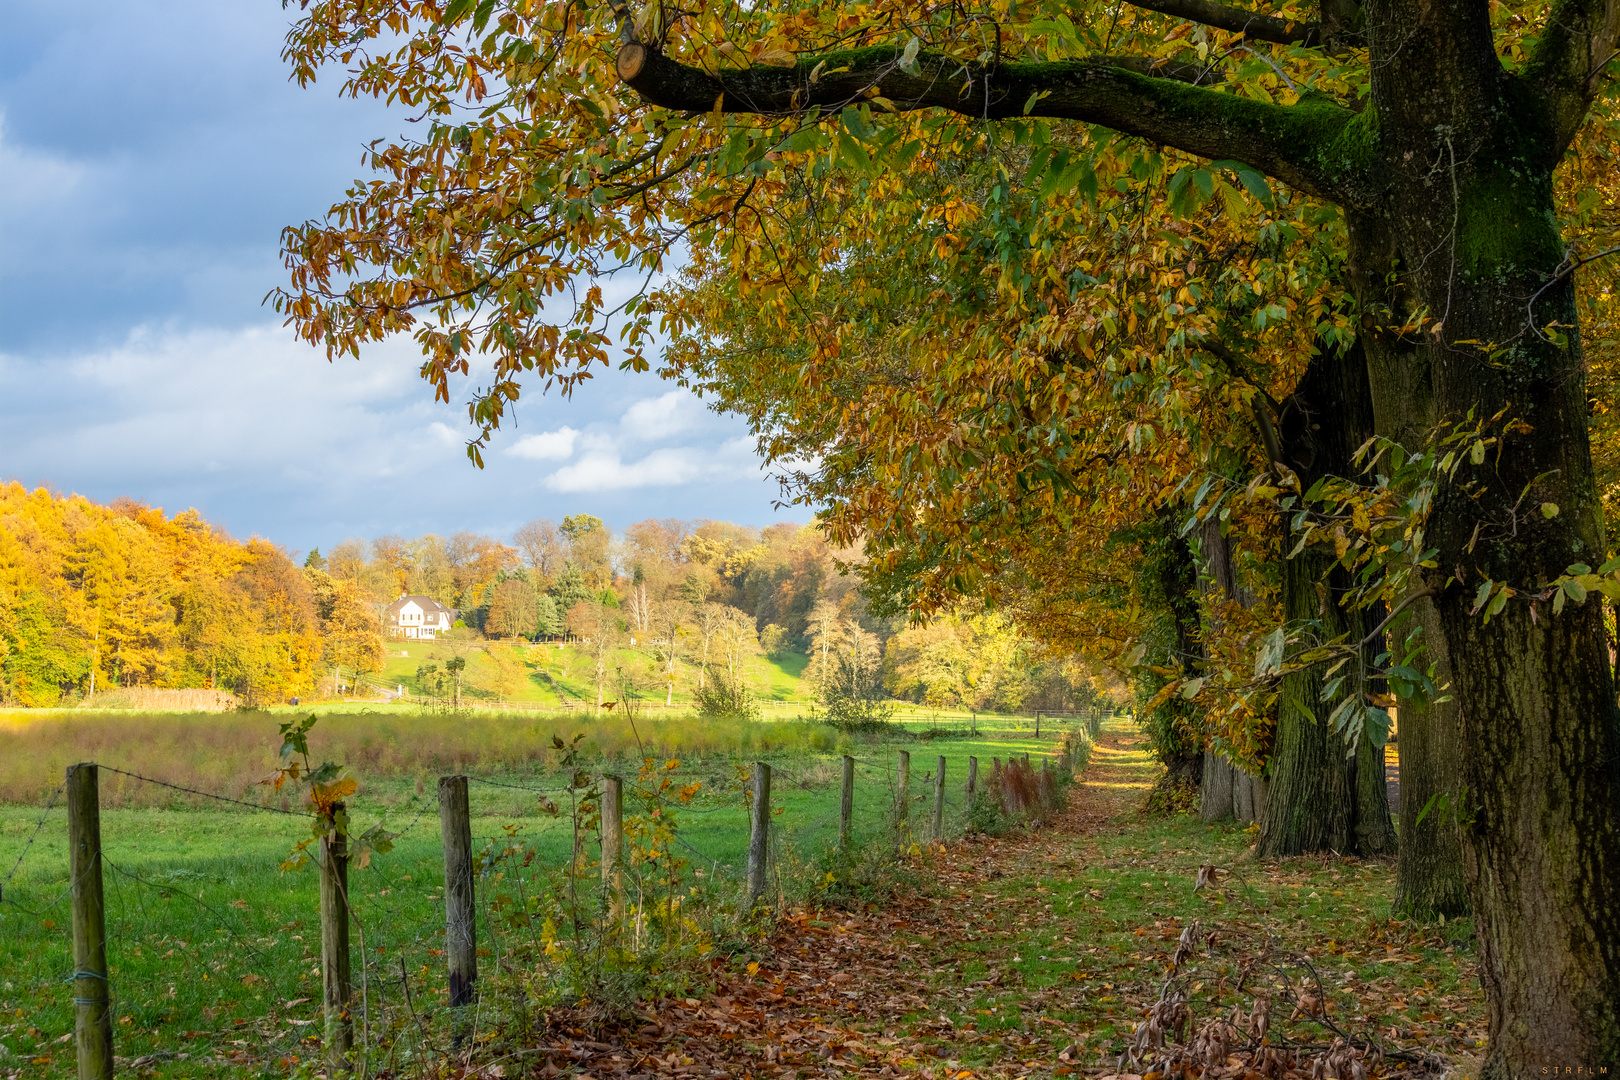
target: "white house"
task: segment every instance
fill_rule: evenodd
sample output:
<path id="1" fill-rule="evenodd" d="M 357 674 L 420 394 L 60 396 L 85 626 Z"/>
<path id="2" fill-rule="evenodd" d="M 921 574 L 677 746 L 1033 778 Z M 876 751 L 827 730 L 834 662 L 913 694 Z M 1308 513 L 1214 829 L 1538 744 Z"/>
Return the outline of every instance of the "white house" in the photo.
<path id="1" fill-rule="evenodd" d="M 428 596 L 409 596 L 403 594 L 384 610 L 384 624 L 386 631 L 395 638 L 434 639 L 438 633 L 452 628 L 456 613 Z"/>

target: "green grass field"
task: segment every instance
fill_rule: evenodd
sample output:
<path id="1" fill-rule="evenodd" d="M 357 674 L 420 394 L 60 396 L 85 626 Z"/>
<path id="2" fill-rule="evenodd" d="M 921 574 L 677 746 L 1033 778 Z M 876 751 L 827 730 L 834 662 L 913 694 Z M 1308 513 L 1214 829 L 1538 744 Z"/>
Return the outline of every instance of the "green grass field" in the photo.
<path id="1" fill-rule="evenodd" d="M 468 661 L 463 681 L 463 699 L 474 704 L 499 701 L 543 707 L 560 707 L 568 701 L 595 703 L 594 670 L 589 658 L 576 645 L 564 643 L 519 644 L 479 642 L 459 649 Z M 409 698 L 421 699 L 430 689 L 418 681 L 417 672 L 425 664 L 442 665 L 457 652 L 447 641 L 391 641 L 386 643 L 384 668 L 369 680 L 392 691 L 403 685 Z M 756 657 L 750 665 L 748 681 L 755 694 L 764 702 L 802 703 L 808 712 L 811 696 L 800 680 L 810 658 L 802 654 L 787 652 L 775 657 Z M 634 648 L 617 649 L 609 667 L 632 673 L 643 686 L 635 692 L 652 705 L 664 701 L 650 654 Z M 682 708 L 690 707 L 696 671 L 683 663 L 676 683 L 675 704 Z M 616 674 L 604 694 L 609 701 L 621 696 Z"/>
<path id="2" fill-rule="evenodd" d="M 309 828 L 301 817 L 222 804 L 197 809 L 192 796 L 176 795 L 172 807 L 104 808 L 102 822 L 110 972 L 116 1008 L 115 1038 L 120 1056 L 169 1055 L 153 1065 L 173 1077 L 285 1073 L 311 1057 L 319 1012 L 317 875 L 313 868 L 283 872 L 279 866 Z M 979 738 L 925 739 L 927 724 L 883 740 L 819 739 L 814 729 L 761 722 L 728 737 L 729 753 L 710 746 L 682 759 L 674 777 L 703 784 L 691 805 L 677 809 L 679 854 L 692 884 L 729 896 L 742 869 L 749 831 L 742 788 L 751 761 L 762 756 L 773 764 L 777 867 L 805 860 L 836 838 L 840 751 L 848 749 L 857 760 L 856 836 L 886 836 L 895 797 L 896 750 L 912 753 L 911 820 L 926 822 L 936 758 L 946 756 L 948 833 L 960 832 L 964 818 L 962 790 L 970 754 L 988 768 L 992 757 L 1053 752 L 1056 732 L 980 729 Z M 350 873 L 356 917 L 356 980 L 369 1002 L 396 1009 L 407 981 L 422 1011 L 433 1013 L 444 996 L 442 872 L 434 777 L 398 769 L 361 776 L 363 788 L 349 803 L 356 832 L 379 821 L 400 834 L 393 851 Z M 72 971 L 66 876 L 67 825 L 60 806 L 41 819 L 40 806 L 0 807 L 0 874 L 22 858 L 0 901 L 0 1075 L 60 1076 L 72 1071 L 72 987 L 61 980 Z M 521 767 L 489 772 L 472 785 L 474 849 L 491 855 L 515 842 L 532 845 L 539 864 L 562 867 L 572 844 L 571 821 L 542 814 L 538 789 L 566 804 L 562 775 L 541 756 Z M 498 963 L 504 940 L 485 908 L 479 944 Z M 742 745 L 767 746 L 779 726 L 790 749 L 747 754 Z M 193 769 L 187 776 L 200 789 L 241 791 L 219 776 L 211 785 Z M 485 905 L 498 889 L 494 864 L 479 886 Z M 465 717 L 426 717 L 412 726 L 453 725 L 470 723 Z M 620 753 L 612 767 L 632 772 L 635 764 Z"/>

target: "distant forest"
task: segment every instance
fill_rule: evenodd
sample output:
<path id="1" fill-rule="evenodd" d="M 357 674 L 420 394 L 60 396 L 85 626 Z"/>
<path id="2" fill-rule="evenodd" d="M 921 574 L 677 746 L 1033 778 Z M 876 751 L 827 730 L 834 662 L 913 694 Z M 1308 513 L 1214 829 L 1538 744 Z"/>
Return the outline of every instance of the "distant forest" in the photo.
<path id="1" fill-rule="evenodd" d="M 36 707 L 82 704 L 130 687 L 228 690 L 249 704 L 270 704 L 338 685 L 333 673 L 379 671 L 385 648 L 384 610 L 400 596 L 426 596 L 457 612 L 455 637 L 512 640 L 564 636 L 656 651 L 672 671 L 677 661 L 746 683 L 746 655 L 806 653 L 806 693 L 868 703 L 892 697 L 935 705 L 997 710 L 1071 707 L 1093 700 L 1093 674 L 1075 658 L 1051 653 L 1021 635 L 1000 613 L 973 608 L 934 619 L 926 627 L 875 615 L 856 578 L 839 569 L 859 563 L 859 550 L 833 548 L 818 527 L 780 524 L 758 529 L 721 521 L 645 520 L 616 533 L 591 514 L 530 521 L 506 541 L 475 533 L 345 540 L 298 556 L 264 539 L 236 540 L 190 510 L 173 515 L 126 498 L 106 504 L 13 483 L 0 486 L 0 703 Z"/>

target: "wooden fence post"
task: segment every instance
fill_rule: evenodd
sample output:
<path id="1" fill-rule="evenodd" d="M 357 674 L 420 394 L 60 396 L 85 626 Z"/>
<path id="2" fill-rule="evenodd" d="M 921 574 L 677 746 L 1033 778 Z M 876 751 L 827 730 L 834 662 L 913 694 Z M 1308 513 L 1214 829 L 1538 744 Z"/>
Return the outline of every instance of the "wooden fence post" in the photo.
<path id="1" fill-rule="evenodd" d="M 839 837 L 840 848 L 847 851 L 850 844 L 852 829 L 853 799 L 855 768 L 855 759 L 850 755 L 843 755 L 842 791 L 841 795 Z"/>
<path id="2" fill-rule="evenodd" d="M 463 775 L 439 777 L 438 789 L 444 869 L 444 896 L 446 911 L 445 951 L 448 969 L 450 1007 L 469 1005 L 475 1000 L 477 974 L 475 901 L 468 787 L 468 778 Z"/>
<path id="3" fill-rule="evenodd" d="M 1041 724 L 1041 714 L 1039 710 L 1035 714 L 1035 728 L 1034 735 L 1036 739 L 1040 738 Z"/>
<path id="4" fill-rule="evenodd" d="M 601 810 L 601 866 L 602 884 L 611 920 L 616 926 L 623 917 L 624 897 L 622 870 L 623 848 L 623 801 L 622 778 L 604 774 Z"/>
<path id="5" fill-rule="evenodd" d="M 753 910 L 765 890 L 768 852 L 768 833 L 770 818 L 770 794 L 771 766 L 762 762 L 756 762 L 754 768 L 750 840 L 748 855 L 746 910 Z"/>
<path id="6" fill-rule="evenodd" d="M 897 849 L 903 846 L 906 838 L 909 806 L 910 756 L 908 751 L 900 750 L 898 754 L 897 786 L 895 808 L 895 836 Z"/>
<path id="7" fill-rule="evenodd" d="M 69 767 L 66 774 L 67 807 L 69 816 L 71 917 L 74 960 L 75 1046 L 79 1080 L 109 1080 L 113 1075 L 112 1021 L 108 980 L 99 816 L 98 770 L 95 764 L 82 763 Z"/>
<path id="8" fill-rule="evenodd" d="M 943 840 L 943 820 L 945 796 L 945 782 L 946 760 L 945 756 L 939 755 L 937 763 L 937 770 L 935 780 L 934 802 L 931 829 L 931 839 L 936 842 Z"/>
<path id="9" fill-rule="evenodd" d="M 325 1044 L 328 1060 L 334 1067 L 348 1068 L 347 1056 L 352 1047 L 353 1025 L 350 1009 L 351 973 L 349 945 L 348 876 L 347 835 L 338 829 L 337 823 L 345 814 L 344 803 L 333 804 L 331 815 L 326 818 L 327 831 L 321 838 L 319 851 L 320 877 L 321 957 Z"/>
<path id="10" fill-rule="evenodd" d="M 977 776 L 979 763 L 976 756 L 970 756 L 966 789 L 967 798 L 970 804 L 977 791 Z"/>

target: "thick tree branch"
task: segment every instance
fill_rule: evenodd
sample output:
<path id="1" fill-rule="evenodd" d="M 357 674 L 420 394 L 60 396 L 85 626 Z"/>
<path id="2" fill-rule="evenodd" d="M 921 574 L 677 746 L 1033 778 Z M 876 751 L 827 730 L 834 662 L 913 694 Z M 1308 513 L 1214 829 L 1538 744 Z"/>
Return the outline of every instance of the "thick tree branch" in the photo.
<path id="1" fill-rule="evenodd" d="M 1127 0 L 1131 5 L 1221 29 L 1241 34 L 1250 39 L 1281 44 L 1295 44 L 1313 47 L 1321 45 L 1321 27 L 1317 24 L 1290 21 L 1206 0 Z"/>
<path id="2" fill-rule="evenodd" d="M 924 53 L 907 70 L 900 67 L 901 50 L 887 46 L 801 58 L 796 66 L 723 69 L 713 75 L 632 41 L 621 47 L 617 62 L 620 78 L 650 104 L 682 111 L 790 115 L 816 108 L 827 114 L 881 96 L 898 111 L 937 108 L 991 121 L 1027 115 L 1090 122 L 1207 158 L 1238 160 L 1303 192 L 1340 204 L 1361 205 L 1365 179 L 1352 130 L 1359 116 L 1320 94 L 1284 108 L 1194 84 L 1192 66 L 1105 57 L 1046 63 L 1012 63 L 989 67 Z"/>
<path id="3" fill-rule="evenodd" d="M 1555 0 L 1524 74 L 1546 94 L 1558 153 L 1562 152 L 1576 133 L 1596 95 L 1598 80 L 1604 68 L 1620 54 L 1620 0 Z"/>

